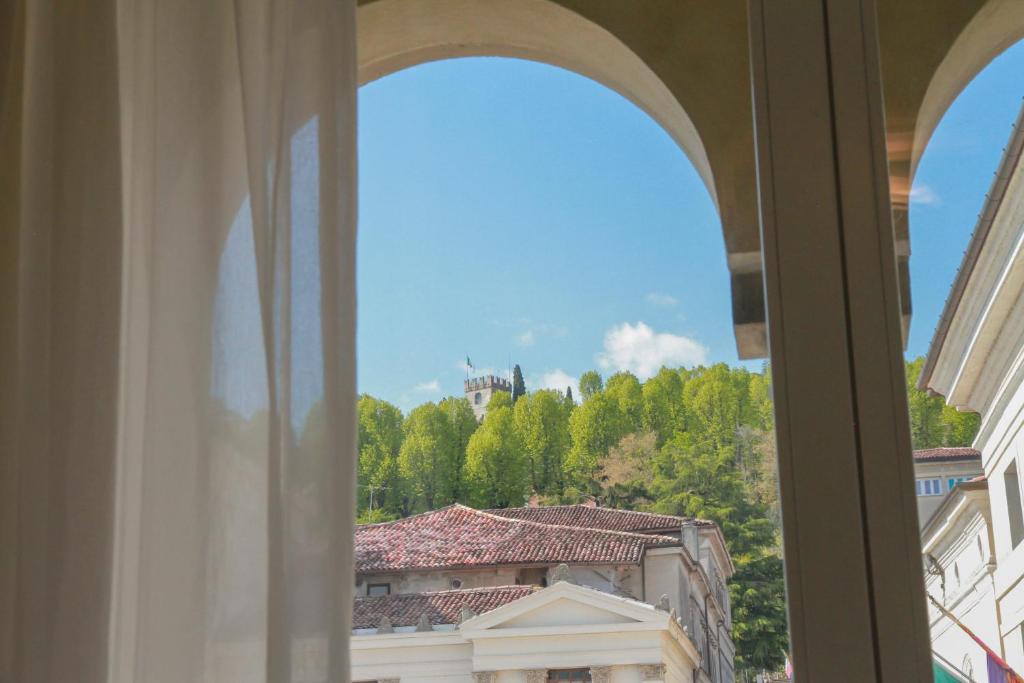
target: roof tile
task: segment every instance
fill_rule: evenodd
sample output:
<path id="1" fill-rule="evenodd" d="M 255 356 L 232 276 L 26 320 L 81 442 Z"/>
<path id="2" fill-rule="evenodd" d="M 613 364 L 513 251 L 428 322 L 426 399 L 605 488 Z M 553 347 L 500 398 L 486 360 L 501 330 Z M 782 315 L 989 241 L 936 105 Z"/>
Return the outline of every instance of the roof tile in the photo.
<path id="1" fill-rule="evenodd" d="M 676 545 L 678 540 L 668 536 L 640 534 L 619 531 L 546 524 L 501 516 L 456 504 L 445 508 L 390 522 L 357 526 L 355 534 L 356 569 L 361 573 L 435 569 L 452 569 L 513 564 L 639 564 L 645 547 Z"/>
<path id="2" fill-rule="evenodd" d="M 919 462 L 923 461 L 934 462 L 965 460 L 980 460 L 982 454 L 977 449 L 966 447 L 941 447 L 937 448 L 915 450 L 913 453 L 914 461 Z"/>
<path id="3" fill-rule="evenodd" d="M 522 586 L 516 585 L 444 591 L 355 598 L 353 612 L 353 629 L 372 628 L 378 627 L 383 616 L 387 616 L 392 626 L 411 626 L 417 624 L 422 614 L 427 614 L 431 624 L 457 624 L 464 605 L 477 614 L 487 612 L 526 596 L 540 588 L 535 586 Z"/>

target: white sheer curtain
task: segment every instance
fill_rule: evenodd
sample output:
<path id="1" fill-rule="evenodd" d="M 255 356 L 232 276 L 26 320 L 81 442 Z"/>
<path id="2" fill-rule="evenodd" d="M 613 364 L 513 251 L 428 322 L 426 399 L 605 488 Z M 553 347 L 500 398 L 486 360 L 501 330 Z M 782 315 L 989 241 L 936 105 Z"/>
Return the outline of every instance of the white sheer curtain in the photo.
<path id="1" fill-rule="evenodd" d="M 18 0 L 0 7 L 0 481 L 0 681 L 9 682 L 347 681 L 354 473 L 355 101 L 354 0 L 96 0 L 62 3 Z"/>

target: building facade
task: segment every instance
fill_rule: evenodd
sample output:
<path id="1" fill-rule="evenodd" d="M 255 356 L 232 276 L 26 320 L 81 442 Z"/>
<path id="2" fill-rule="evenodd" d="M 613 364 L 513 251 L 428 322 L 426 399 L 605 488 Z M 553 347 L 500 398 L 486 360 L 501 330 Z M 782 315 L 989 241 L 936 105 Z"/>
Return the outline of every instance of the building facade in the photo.
<path id="1" fill-rule="evenodd" d="M 918 384 L 943 395 L 949 405 L 981 414 L 981 424 L 974 445 L 980 452 L 990 505 L 991 581 L 995 604 L 994 637 L 999 641 L 988 643 L 1018 671 L 1024 671 L 1024 513 L 1020 473 L 1024 467 L 1024 333 L 1024 170 L 1021 163 L 1024 150 L 1024 113 L 1022 109 L 946 305 Z M 978 511 L 961 536 L 949 543 L 969 547 L 971 534 L 984 538 Z"/>
<path id="2" fill-rule="evenodd" d="M 935 512 L 959 483 L 971 480 L 983 474 L 980 452 L 973 448 L 948 447 L 918 450 L 914 451 L 915 488 L 919 520 L 922 530 Z"/>
<path id="3" fill-rule="evenodd" d="M 981 476 L 971 481 L 959 483 L 941 502 L 922 530 L 922 550 L 924 561 L 926 591 L 929 599 L 929 618 L 933 651 L 938 662 L 970 681 L 976 675 L 980 678 L 986 670 L 986 653 L 954 619 L 960 622 L 985 642 L 996 648 L 1000 642 L 998 611 L 995 583 L 996 554 L 987 481 Z"/>
<path id="4" fill-rule="evenodd" d="M 353 681 L 466 681 L 494 683 L 540 683 L 546 681 L 734 683 L 734 651 L 727 582 L 734 570 L 718 526 L 707 521 L 578 505 L 482 511 L 456 505 L 404 519 L 356 528 L 356 583 L 352 646 Z"/>

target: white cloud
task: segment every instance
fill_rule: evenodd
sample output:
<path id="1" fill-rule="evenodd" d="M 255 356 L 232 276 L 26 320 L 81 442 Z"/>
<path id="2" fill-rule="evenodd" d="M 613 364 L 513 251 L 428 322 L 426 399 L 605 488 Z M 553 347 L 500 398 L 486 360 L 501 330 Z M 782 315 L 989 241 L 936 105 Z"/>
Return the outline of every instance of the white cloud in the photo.
<path id="1" fill-rule="evenodd" d="M 650 304 L 657 306 L 672 307 L 678 305 L 678 301 L 674 296 L 659 292 L 651 292 L 645 295 L 645 301 Z"/>
<path id="2" fill-rule="evenodd" d="M 630 371 L 642 379 L 651 378 L 662 366 L 697 365 L 704 363 L 707 357 L 708 349 L 695 340 L 684 336 L 656 332 L 642 321 L 634 325 L 624 323 L 610 329 L 604 334 L 604 350 L 595 356 L 596 361 L 603 369 L 618 371 Z"/>
<path id="3" fill-rule="evenodd" d="M 922 205 L 936 205 L 940 203 L 940 199 L 938 195 L 930 186 L 923 184 L 917 184 L 912 187 L 909 196 L 909 200 L 911 204 Z"/>
<path id="4" fill-rule="evenodd" d="M 521 334 L 516 337 L 516 343 L 521 346 L 532 346 L 535 342 L 535 333 L 531 330 L 527 330 Z"/>
<path id="5" fill-rule="evenodd" d="M 545 389 L 552 389 L 564 392 L 567 387 L 571 387 L 575 400 L 579 399 L 578 379 L 561 369 L 555 369 L 544 373 L 527 378 L 526 383 L 530 390 Z"/>
<path id="6" fill-rule="evenodd" d="M 441 388 L 438 379 L 434 379 L 430 381 L 418 384 L 413 388 L 413 392 L 420 393 L 437 394 L 441 392 Z"/>

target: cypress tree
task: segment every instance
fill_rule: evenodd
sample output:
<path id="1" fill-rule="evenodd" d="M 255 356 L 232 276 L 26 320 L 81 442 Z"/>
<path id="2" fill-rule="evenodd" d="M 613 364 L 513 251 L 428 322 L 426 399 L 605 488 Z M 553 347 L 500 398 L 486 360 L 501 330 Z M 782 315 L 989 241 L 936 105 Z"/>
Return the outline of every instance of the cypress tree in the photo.
<path id="1" fill-rule="evenodd" d="M 520 366 L 516 364 L 513 371 L 512 396 L 512 403 L 515 404 L 518 399 L 526 394 L 525 384 Z"/>

